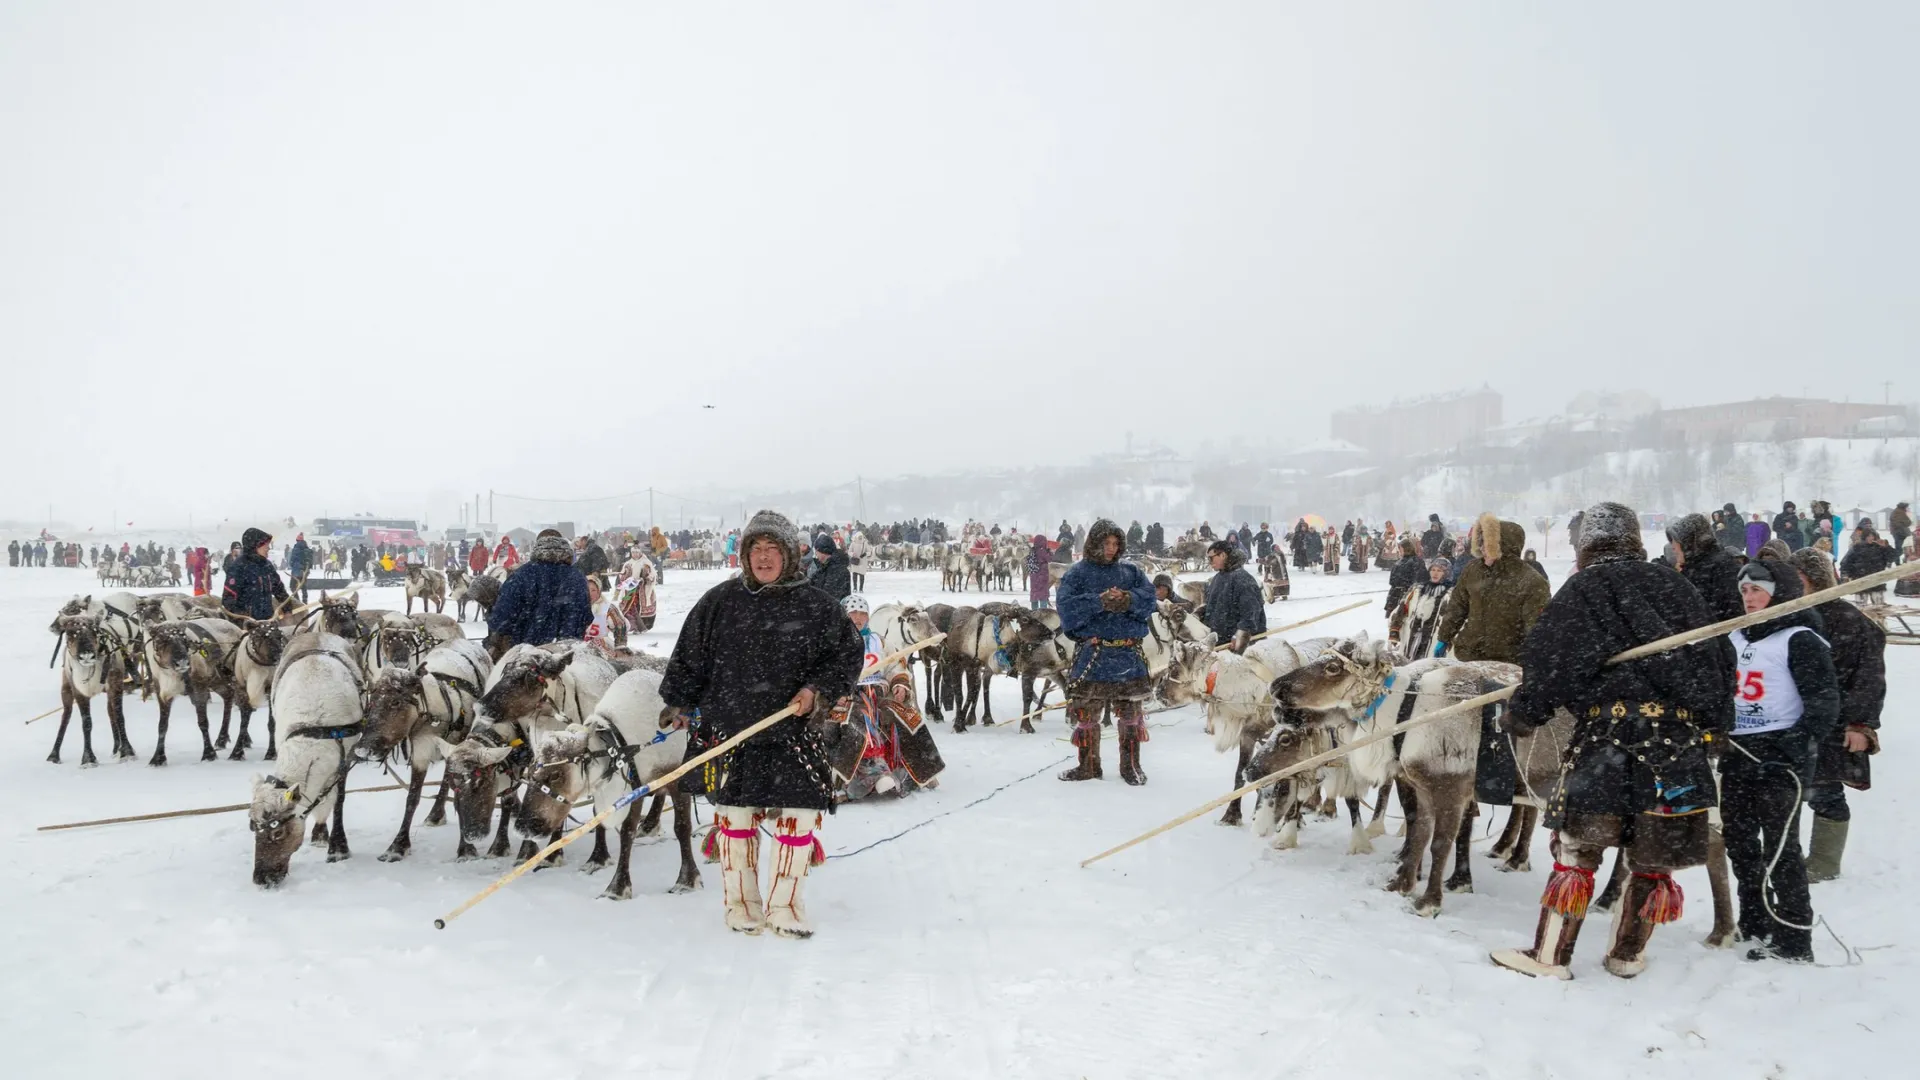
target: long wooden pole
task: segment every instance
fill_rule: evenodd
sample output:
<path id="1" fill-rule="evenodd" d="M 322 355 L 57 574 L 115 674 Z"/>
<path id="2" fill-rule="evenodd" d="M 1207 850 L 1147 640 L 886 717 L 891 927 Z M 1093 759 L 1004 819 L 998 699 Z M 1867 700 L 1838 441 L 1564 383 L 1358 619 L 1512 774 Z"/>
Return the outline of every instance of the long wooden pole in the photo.
<path id="1" fill-rule="evenodd" d="M 1511 697 L 1518 690 L 1519 683 L 1449 706 L 1396 725 L 1390 726 L 1246 784 L 1156 828 L 1087 859 L 1080 864 L 1084 868 L 1188 822 L 1256 790 L 1418 726 L 1480 708 Z M 1607 665 L 1615 665 L 1718 636 L 1839 598 L 1883 585 L 1904 576 L 1920 573 L 1920 563 L 1910 563 L 1863 577 L 1774 606 L 1632 648 L 1609 659 Z"/>
<path id="2" fill-rule="evenodd" d="M 124 823 L 206 815 L 247 810 L 252 803 L 237 804 L 125 816 L 43 826 L 38 827 L 36 831 L 56 831 Z M 407 784 L 392 784 L 350 790 L 346 793 L 358 794 L 399 790 L 406 788 Z M 442 781 L 430 781 L 427 783 L 437 785 Z"/>
<path id="3" fill-rule="evenodd" d="M 682 765 L 656 780 L 640 786 L 619 799 L 615 804 L 550 844 L 442 917 L 434 920 L 435 929 L 440 929 L 508 884 L 534 869 L 554 853 L 579 839 L 629 804 L 657 790 L 663 790 L 689 772 L 751 737 L 794 714 L 794 708 L 790 705 L 758 721 L 734 736 L 686 761 Z M 944 640 L 945 634 L 936 635 L 882 658 L 861 670 L 856 681 L 916 652 Z"/>
<path id="4" fill-rule="evenodd" d="M 59 712 L 62 706 L 56 706 L 25 721 L 26 724 L 30 724 L 40 719 L 45 718 Z"/>
<path id="5" fill-rule="evenodd" d="M 1371 602 L 1367 600 L 1360 600 L 1345 606 L 1324 612 L 1302 620 L 1253 635 L 1248 639 L 1249 643 L 1271 636 L 1292 631 L 1322 620 L 1366 606 Z M 1231 648 L 1231 641 L 1214 647 L 1213 651 L 1222 651 Z"/>

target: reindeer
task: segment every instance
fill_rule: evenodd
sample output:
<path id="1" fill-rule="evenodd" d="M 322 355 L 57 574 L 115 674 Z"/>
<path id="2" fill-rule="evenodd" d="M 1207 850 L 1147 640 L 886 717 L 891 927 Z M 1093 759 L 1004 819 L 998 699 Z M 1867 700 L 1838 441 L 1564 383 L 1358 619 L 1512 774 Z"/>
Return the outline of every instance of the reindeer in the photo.
<path id="1" fill-rule="evenodd" d="M 1484 716 L 1458 715 L 1408 731 L 1400 748 L 1390 739 L 1354 751 L 1346 760 L 1354 775 L 1371 786 L 1404 775 L 1415 796 L 1413 817 L 1389 891 L 1413 894 L 1424 848 L 1430 849 L 1431 869 L 1426 888 L 1413 902 L 1414 913 L 1430 918 L 1440 912 L 1443 886 L 1450 891 L 1471 891 L 1471 862 L 1463 856 Z M 1337 738 L 1344 742 L 1517 682 L 1520 669 L 1509 664 L 1428 659 L 1397 667 L 1387 646 L 1360 636 L 1338 643 L 1323 658 L 1277 678 L 1272 684 L 1277 708 L 1318 712 Z M 1447 863 L 1457 847 L 1463 851 L 1452 878 L 1446 877 Z"/>
<path id="2" fill-rule="evenodd" d="M 363 665 L 369 675 L 383 667 L 392 666 L 411 668 L 432 649 L 441 644 L 466 639 L 454 617 L 435 613 L 423 612 L 411 615 L 383 611 L 371 633 L 367 635 L 362 652 Z"/>
<path id="3" fill-rule="evenodd" d="M 964 592 L 969 575 L 969 566 L 967 556 L 958 550 L 949 552 L 943 551 L 940 555 L 942 570 L 942 591 Z"/>
<path id="4" fill-rule="evenodd" d="M 435 646 L 412 671 L 388 666 L 374 674 L 367 697 L 365 736 L 354 751 L 357 760 L 376 761 L 394 753 L 410 764 L 411 776 L 400 829 L 379 861 L 392 862 L 405 858 L 411 851 L 410 831 L 429 767 L 436 760 L 448 760 L 445 748 L 465 736 L 492 665 L 482 645 L 465 640 Z M 444 820 L 444 806 L 451 786 L 443 780 L 426 823 L 437 824 Z"/>
<path id="5" fill-rule="evenodd" d="M 1242 655 L 1226 651 L 1212 654 L 1207 669 L 1204 694 L 1206 717 L 1216 751 L 1239 750 L 1233 779 L 1235 788 L 1247 780 L 1255 751 L 1279 721 L 1271 688 L 1275 679 L 1300 667 L 1309 658 L 1331 646 L 1332 638 L 1311 639 L 1297 644 L 1270 637 L 1251 644 Z M 1238 827 L 1242 822 L 1240 799 L 1231 801 L 1217 824 Z"/>
<path id="6" fill-rule="evenodd" d="M 427 603 L 433 603 L 435 612 L 443 612 L 447 595 L 448 582 L 445 574 L 438 570 L 423 566 L 408 566 L 405 587 L 406 602 L 405 613 L 410 615 L 413 602 L 416 597 L 421 599 L 424 613 Z"/>
<path id="7" fill-rule="evenodd" d="M 910 647 L 935 635 L 938 631 L 928 610 L 915 606 L 890 602 L 873 609 L 869 619 L 869 629 L 880 637 L 888 654 Z M 911 655 L 906 661 L 909 673 L 918 661 L 924 669 L 927 705 L 932 709 L 935 690 L 935 648 L 928 648 Z"/>
<path id="8" fill-rule="evenodd" d="M 207 708 L 210 694 L 219 694 L 225 702 L 231 702 L 234 692 L 233 656 L 241 642 L 242 632 L 226 619 L 204 618 L 161 624 L 147 628 L 144 652 L 154 691 L 159 701 L 159 719 L 156 749 L 148 764 L 157 767 L 167 765 L 165 743 L 173 701 L 184 694 L 194 705 L 203 742 L 203 762 L 218 759 L 211 737 Z"/>
<path id="9" fill-rule="evenodd" d="M 468 603 L 474 604 L 480 618 L 485 619 L 489 614 L 500 593 L 501 579 L 488 572 L 477 576 L 469 583 L 454 591 L 453 595 L 458 620 L 464 622 L 466 618 L 466 607 Z"/>
<path id="10" fill-rule="evenodd" d="M 964 733 L 974 722 L 976 706 L 984 702 L 983 724 L 993 725 L 989 687 L 993 673 L 1011 673 L 1011 661 L 1006 651 L 1015 643 L 1021 618 L 1031 615 L 1026 609 L 1006 603 L 986 602 L 977 607 L 954 608 L 950 632 L 940 647 L 942 654 L 941 661 L 942 703 L 955 710 L 954 733 Z"/>
<path id="11" fill-rule="evenodd" d="M 244 760 L 246 750 L 252 746 L 249 730 L 251 717 L 256 710 L 266 707 L 269 741 L 264 760 L 275 761 L 278 755 L 275 720 L 271 710 L 271 693 L 277 668 L 284 655 L 288 640 L 286 629 L 277 622 L 257 620 L 237 615 L 229 615 L 243 630 L 242 638 L 232 657 L 233 693 L 227 696 L 219 735 L 214 744 L 217 750 L 228 746 L 229 721 L 233 707 L 237 704 L 240 711 L 240 727 L 229 756 L 232 761 Z"/>
<path id="12" fill-rule="evenodd" d="M 283 752 L 273 775 L 254 778 L 248 824 L 254 836 L 253 884 L 263 888 L 277 888 L 287 877 L 291 857 L 300 845 L 308 816 L 318 814 L 310 842 L 327 844 L 329 863 L 346 859 L 350 853 L 344 826 L 344 791 L 354 748 L 363 733 L 362 675 L 347 641 L 329 633 L 300 633 L 291 640 L 275 673 L 270 710 L 290 722 L 280 741 Z M 324 820 L 332 814 L 331 832 Z"/>
<path id="13" fill-rule="evenodd" d="M 602 653 L 578 641 L 539 646 L 518 645 L 504 653 L 489 674 L 476 710 L 476 718 L 465 741 L 439 748 L 448 761 L 445 774 L 462 828 L 460 858 L 473 857 L 473 844 L 488 833 L 496 803 L 502 811 L 489 856 L 505 856 L 509 842 L 508 827 L 518 808 L 518 782 L 547 736 L 569 723 L 583 723 L 620 672 Z"/>
<path id="14" fill-rule="evenodd" d="M 540 762 L 528 776 L 517 823 L 525 838 L 520 855 L 523 861 L 537 854 L 536 837 L 559 839 L 575 800 L 591 791 L 595 815 L 613 808 L 620 799 L 674 770 L 685 757 L 688 738 L 686 730 L 662 730 L 657 721 L 665 705 L 659 695 L 660 673 L 636 669 L 620 676 L 606 691 L 585 723 L 571 726 L 545 740 L 539 755 Z M 639 806 L 630 804 L 608 818 L 619 829 L 620 849 L 614 875 L 602 895 L 609 900 L 632 899 L 630 857 L 637 832 L 655 833 L 666 792 L 661 792 L 643 821 Z M 692 849 L 692 796 L 676 784 L 673 788 L 674 832 L 681 856 L 680 873 L 669 892 L 684 893 L 701 887 L 702 881 Z M 594 850 L 583 869 L 590 873 L 607 865 L 606 825 L 596 828 Z"/>
<path id="15" fill-rule="evenodd" d="M 57 616 L 51 629 L 62 637 L 66 654 L 61 673 L 61 720 L 48 762 L 61 764 L 60 751 L 76 702 L 82 719 L 82 768 L 98 765 L 91 743 L 92 725 L 91 698 L 105 693 L 115 760 L 131 758 L 137 755 L 127 737 L 124 715 L 125 660 L 100 619 L 83 614 Z"/>

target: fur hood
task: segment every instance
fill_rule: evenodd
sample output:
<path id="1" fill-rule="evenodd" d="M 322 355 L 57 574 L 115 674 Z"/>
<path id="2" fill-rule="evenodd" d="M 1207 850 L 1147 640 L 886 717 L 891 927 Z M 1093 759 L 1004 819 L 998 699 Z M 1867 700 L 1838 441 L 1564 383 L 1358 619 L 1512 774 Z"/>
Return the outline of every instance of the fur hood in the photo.
<path id="1" fill-rule="evenodd" d="M 1125 549 L 1125 537 L 1123 532 L 1111 519 L 1099 518 L 1089 527 L 1083 547 L 1082 557 L 1099 565 L 1110 565 L 1110 561 L 1105 559 L 1102 550 L 1104 539 L 1109 536 L 1119 538 L 1122 542 L 1122 553 Z"/>
<path id="2" fill-rule="evenodd" d="M 1601 502 L 1583 512 L 1576 566 L 1578 570 L 1602 563 L 1625 561 L 1644 561 L 1647 557 L 1640 533 L 1638 516 L 1630 507 L 1614 502 Z"/>
<path id="3" fill-rule="evenodd" d="M 533 562 L 554 563 L 569 565 L 573 562 L 573 552 L 570 544 L 563 537 L 557 536 L 538 537 L 534 542 L 529 559 Z"/>
<path id="4" fill-rule="evenodd" d="M 241 552 L 244 556 L 253 554 L 261 543 L 272 541 L 272 536 L 261 529 L 255 528 L 248 528 L 243 533 L 241 540 Z"/>
<path id="5" fill-rule="evenodd" d="M 764 509 L 755 514 L 741 534 L 738 550 L 742 566 L 740 579 L 749 592 L 759 592 L 764 588 L 783 589 L 806 583 L 806 574 L 799 534 L 792 522 L 782 514 Z M 772 540 L 782 547 L 784 560 L 782 574 L 776 581 L 766 586 L 759 585 L 746 561 L 753 544 L 763 538 Z"/>
<path id="6" fill-rule="evenodd" d="M 1505 558 L 1519 558 L 1524 551 L 1526 534 L 1523 526 L 1516 522 L 1499 520 L 1492 512 L 1484 512 L 1478 518 L 1470 554 L 1477 558 L 1489 553 L 1495 561 Z"/>
<path id="7" fill-rule="evenodd" d="M 1246 564 L 1246 556 L 1237 544 L 1223 542 L 1216 542 L 1216 546 L 1210 546 L 1210 553 L 1217 547 L 1225 554 L 1225 561 L 1221 572 L 1229 572 L 1241 569 Z"/>
<path id="8" fill-rule="evenodd" d="M 1830 588 L 1837 584 L 1834 565 L 1830 556 L 1814 548 L 1805 548 L 1790 554 L 1783 560 L 1789 564 L 1812 585 L 1816 592 Z M 1762 558 L 1767 558 L 1767 553 L 1763 550 Z"/>

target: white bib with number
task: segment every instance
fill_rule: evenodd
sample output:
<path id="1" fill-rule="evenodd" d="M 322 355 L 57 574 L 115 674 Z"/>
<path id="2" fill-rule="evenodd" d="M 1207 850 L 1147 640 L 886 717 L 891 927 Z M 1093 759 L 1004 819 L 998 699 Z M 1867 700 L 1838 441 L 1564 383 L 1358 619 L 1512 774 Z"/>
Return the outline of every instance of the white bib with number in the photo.
<path id="1" fill-rule="evenodd" d="M 875 666 L 885 655 L 885 645 L 881 638 L 870 630 L 861 630 L 865 653 L 862 663 L 862 671 Z M 859 681 L 859 685 L 885 685 L 891 673 L 883 667 L 864 676 Z"/>
<path id="2" fill-rule="evenodd" d="M 1812 630 L 1806 626 L 1795 626 L 1751 642 L 1738 629 L 1729 635 L 1737 651 L 1738 661 L 1735 701 L 1735 735 L 1745 735 L 1785 730 L 1797 725 L 1804 712 L 1803 700 L 1791 673 L 1788 660 L 1789 645 L 1793 635 Z"/>

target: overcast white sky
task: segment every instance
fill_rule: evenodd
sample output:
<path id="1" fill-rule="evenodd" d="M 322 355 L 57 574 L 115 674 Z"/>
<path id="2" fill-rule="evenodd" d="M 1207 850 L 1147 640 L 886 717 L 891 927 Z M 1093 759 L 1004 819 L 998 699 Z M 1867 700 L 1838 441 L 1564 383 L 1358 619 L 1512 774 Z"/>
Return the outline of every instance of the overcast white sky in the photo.
<path id="1" fill-rule="evenodd" d="M 1203 439 L 1322 438 L 1334 407 L 1488 382 L 1506 394 L 1509 419 L 1554 411 L 1581 388 L 1638 385 L 1674 405 L 1777 392 L 1913 400 L 1920 319 L 1920 154 L 1913 137 L 1920 3 L 1158 3 L 730 4 L 118 3 L 0 1 L 0 518 L 78 520 L 366 510 L 452 517 L 453 503 L 478 488 L 580 497 L 647 487 L 825 482 L 962 465 L 1077 461 L 1136 432 L 1191 449 Z"/>

